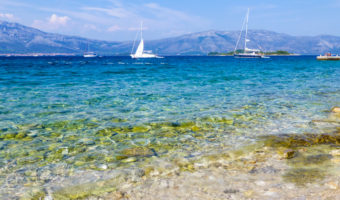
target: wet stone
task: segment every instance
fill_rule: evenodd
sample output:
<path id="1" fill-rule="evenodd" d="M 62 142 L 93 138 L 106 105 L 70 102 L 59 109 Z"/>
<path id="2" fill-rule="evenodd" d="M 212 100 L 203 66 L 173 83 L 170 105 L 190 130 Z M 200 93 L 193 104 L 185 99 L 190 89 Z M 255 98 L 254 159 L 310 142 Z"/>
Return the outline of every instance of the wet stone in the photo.
<path id="1" fill-rule="evenodd" d="M 294 165 L 297 166 L 297 165 L 299 166 L 316 165 L 320 165 L 326 162 L 331 160 L 332 156 L 328 154 L 320 154 L 318 155 L 314 155 L 302 156 L 304 155 L 295 158 L 295 159 L 290 160 L 290 162 L 289 163 Z"/>
<path id="2" fill-rule="evenodd" d="M 333 150 L 329 153 L 333 156 L 340 156 L 340 149 L 336 149 L 334 150 Z"/>
<path id="3" fill-rule="evenodd" d="M 248 172 L 251 173 L 261 173 L 270 174 L 274 174 L 280 172 L 280 170 L 275 168 L 271 166 L 265 166 L 267 167 L 259 168 L 254 168 L 250 171 Z"/>
<path id="4" fill-rule="evenodd" d="M 294 158 L 297 154 L 297 152 L 296 151 L 291 149 L 288 149 L 283 152 L 283 156 L 285 159 L 289 159 Z"/>
<path id="5" fill-rule="evenodd" d="M 94 141 L 90 139 L 84 139 L 86 138 L 79 140 L 77 143 L 77 145 L 85 145 L 86 146 L 93 145 L 96 143 Z"/>
<path id="6" fill-rule="evenodd" d="M 334 106 L 331 110 L 331 112 L 336 113 L 340 113 L 340 107 L 335 106 L 335 108 Z"/>
<path id="7" fill-rule="evenodd" d="M 121 152 L 122 155 L 129 157 L 148 157 L 157 155 L 154 149 L 150 149 L 145 147 L 138 147 L 134 148 L 129 148 L 125 149 L 122 151 Z"/>
<path id="8" fill-rule="evenodd" d="M 130 158 L 122 159 L 121 162 L 124 163 L 128 163 L 137 161 L 137 158 L 135 157 L 128 157 Z"/>
<path id="9" fill-rule="evenodd" d="M 233 189 L 228 188 L 227 190 L 226 188 L 223 192 L 227 194 L 232 194 L 240 192 L 238 189 Z"/>
<path id="10" fill-rule="evenodd" d="M 265 146 L 274 147 L 284 147 L 289 148 L 304 147 L 308 147 L 314 145 L 329 144 L 340 145 L 340 134 L 281 134 L 277 135 L 272 135 L 260 137 L 264 140 L 264 144 Z"/>
<path id="11" fill-rule="evenodd" d="M 325 176 L 325 172 L 315 168 L 292 168 L 294 169 L 289 169 L 283 176 L 283 177 L 285 181 L 294 183 L 297 185 L 303 186 L 304 185 L 308 183 L 312 183 L 318 181 L 318 180 L 322 180 Z"/>

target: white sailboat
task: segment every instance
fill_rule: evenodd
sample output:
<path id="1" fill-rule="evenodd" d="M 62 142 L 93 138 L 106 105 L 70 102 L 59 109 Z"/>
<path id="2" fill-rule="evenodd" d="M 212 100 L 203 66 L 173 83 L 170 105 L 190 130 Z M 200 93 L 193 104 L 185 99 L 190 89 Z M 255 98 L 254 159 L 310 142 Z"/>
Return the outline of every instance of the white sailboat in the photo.
<path id="1" fill-rule="evenodd" d="M 131 55 L 131 58 L 136 58 L 134 59 L 141 58 L 163 58 L 159 56 L 158 57 L 155 53 L 154 55 L 151 51 L 145 51 L 144 48 L 144 43 L 142 31 L 143 31 L 143 23 L 141 23 L 141 28 L 140 33 L 141 37 L 140 42 L 134 55 L 133 53 L 132 53 L 134 49 L 135 44 L 135 40 L 131 51 L 130 57 Z"/>
<path id="2" fill-rule="evenodd" d="M 89 46 L 87 43 L 87 50 L 84 52 L 83 57 L 86 58 L 92 58 L 97 57 L 97 54 L 91 51 L 89 51 Z"/>
<path id="3" fill-rule="evenodd" d="M 97 57 L 97 54 L 93 52 L 85 52 L 83 55 L 84 58 L 92 58 Z"/>
<path id="4" fill-rule="evenodd" d="M 248 9 L 244 23 L 243 23 L 241 31 L 237 42 L 234 51 L 234 57 L 237 58 L 269 58 L 264 56 L 259 49 L 253 49 L 247 48 L 247 43 L 251 41 L 247 38 L 248 36 L 248 28 L 249 14 L 250 10 L 248 7 Z M 240 53 L 236 51 L 241 38 L 243 32 L 244 24 L 246 27 L 245 34 L 244 47 L 243 52 Z"/>

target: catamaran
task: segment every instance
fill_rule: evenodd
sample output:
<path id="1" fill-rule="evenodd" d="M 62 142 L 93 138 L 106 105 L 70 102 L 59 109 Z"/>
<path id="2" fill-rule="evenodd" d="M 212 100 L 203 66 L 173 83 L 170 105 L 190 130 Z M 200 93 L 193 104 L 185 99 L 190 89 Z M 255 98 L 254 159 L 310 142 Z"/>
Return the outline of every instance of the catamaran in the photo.
<path id="1" fill-rule="evenodd" d="M 257 49 L 253 49 L 247 48 L 247 43 L 251 41 L 247 38 L 248 36 L 248 30 L 249 12 L 249 7 L 248 9 L 244 23 L 243 23 L 241 31 L 237 42 L 234 51 L 234 57 L 237 58 L 267 58 L 269 57 L 265 57 L 264 54 L 261 53 L 261 50 Z M 244 48 L 242 52 L 237 52 L 237 48 L 239 44 L 243 32 L 244 24 L 246 27 L 245 33 Z"/>
<path id="2" fill-rule="evenodd" d="M 134 55 L 133 53 L 132 53 L 134 49 L 136 39 L 135 39 L 131 52 L 130 56 L 135 59 L 140 58 L 163 58 L 157 55 L 152 53 L 152 51 L 148 51 L 144 50 L 144 46 L 143 33 L 142 35 L 143 29 L 143 23 L 141 23 L 141 28 L 140 33 L 141 37 L 140 42 Z M 137 39 L 137 34 L 136 37 Z"/>
<path id="3" fill-rule="evenodd" d="M 317 56 L 317 60 L 330 60 L 334 61 L 336 60 L 340 60 L 340 55 L 336 54 L 338 55 L 332 55 L 331 53 L 327 53 L 324 55 Z"/>

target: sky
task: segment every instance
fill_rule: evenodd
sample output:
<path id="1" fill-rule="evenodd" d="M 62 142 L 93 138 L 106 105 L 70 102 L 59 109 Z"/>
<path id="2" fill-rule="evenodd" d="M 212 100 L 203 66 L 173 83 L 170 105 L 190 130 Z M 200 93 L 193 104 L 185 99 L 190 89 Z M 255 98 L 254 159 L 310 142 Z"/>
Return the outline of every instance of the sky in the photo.
<path id="1" fill-rule="evenodd" d="M 227 31 L 240 30 L 248 7 L 250 10 L 249 29 L 263 29 L 299 36 L 309 36 L 326 34 L 340 36 L 340 0 L 268 0 L 211 0 L 207 1 L 189 0 L 0 0 L 0 20 L 14 22 L 40 29 L 47 32 L 75 35 L 95 39 L 113 41 L 133 40 L 142 20 L 144 25 L 144 38 L 148 40 L 178 36 L 184 34 L 209 30 L 216 30 Z"/>

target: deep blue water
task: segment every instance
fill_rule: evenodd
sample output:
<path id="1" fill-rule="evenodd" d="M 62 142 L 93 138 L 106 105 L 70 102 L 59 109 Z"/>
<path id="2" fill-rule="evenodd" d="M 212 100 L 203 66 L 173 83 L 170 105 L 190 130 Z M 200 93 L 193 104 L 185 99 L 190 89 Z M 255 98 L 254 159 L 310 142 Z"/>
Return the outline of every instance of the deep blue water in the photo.
<path id="1" fill-rule="evenodd" d="M 133 60 L 127 57 L 108 57 L 88 59 L 80 57 L 12 58 L 0 58 L 0 165 L 2 169 L 0 173 L 2 193 L 31 181 L 26 171 L 51 169 L 53 176 L 53 169 L 64 166 L 66 175 L 69 170 L 98 170 L 102 165 L 106 169 L 112 169 L 134 165 L 139 165 L 152 157 L 169 157 L 173 156 L 198 157 L 223 145 L 233 147 L 243 144 L 255 139 L 259 135 L 283 133 L 300 133 L 313 130 L 308 124 L 311 120 L 325 117 L 325 111 L 336 105 L 340 106 L 340 62 L 317 61 L 314 56 L 298 56 L 294 57 L 273 57 L 269 59 L 253 60 L 235 59 L 231 57 L 167 57 L 163 59 Z M 5 184 L 5 179 L 14 174 L 23 177 L 21 181 Z M 123 151 L 141 147 L 146 151 L 133 156 Z M 40 185 L 49 184 L 49 181 L 43 180 Z"/>

